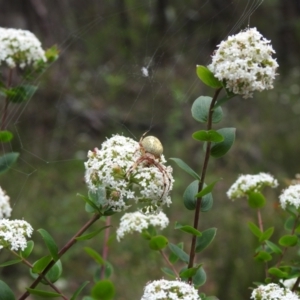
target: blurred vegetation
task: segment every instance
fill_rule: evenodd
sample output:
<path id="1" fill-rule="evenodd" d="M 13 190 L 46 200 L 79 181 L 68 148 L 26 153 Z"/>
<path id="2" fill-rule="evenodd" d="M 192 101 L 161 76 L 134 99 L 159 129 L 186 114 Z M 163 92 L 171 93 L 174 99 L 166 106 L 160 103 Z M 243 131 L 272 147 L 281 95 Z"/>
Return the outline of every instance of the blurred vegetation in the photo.
<path id="1" fill-rule="evenodd" d="M 62 246 L 89 217 L 84 211 L 84 204 L 76 193 L 87 194 L 84 182 L 84 162 L 88 150 L 100 146 L 104 138 L 118 132 L 137 139 L 148 129 L 163 142 L 166 157 L 180 157 L 196 169 L 200 170 L 203 152 L 202 147 L 192 140 L 191 134 L 200 128 L 191 118 L 190 107 L 193 99 L 208 92 L 195 76 L 195 64 L 209 64 L 210 55 L 220 41 L 224 39 L 254 1 L 233 1 L 213 0 L 200 2 L 195 0 L 178 1 L 156 0 L 140 1 L 134 0 L 90 1 L 0 0 L 0 26 L 28 29 L 39 37 L 46 48 L 56 42 L 61 52 L 60 59 L 38 80 L 39 92 L 22 107 L 10 107 L 9 129 L 14 132 L 15 138 L 8 150 L 19 151 L 22 155 L 14 169 L 1 178 L 1 185 L 10 196 L 13 207 L 13 218 L 23 218 L 37 229 L 42 227 L 48 230 Z M 277 177 L 281 184 L 277 191 L 268 191 L 270 202 L 265 210 L 265 225 L 276 223 L 278 230 L 282 231 L 283 212 L 277 206 L 277 197 L 281 189 L 285 187 L 285 179 L 299 172 L 299 144 L 300 84 L 300 2 L 296 0 L 265 0 L 250 18 L 250 26 L 254 26 L 270 40 L 276 50 L 280 69 L 274 90 L 254 95 L 254 99 L 235 98 L 224 106 L 225 117 L 219 127 L 237 127 L 237 140 L 228 155 L 211 163 L 207 182 L 223 177 L 214 194 L 214 206 L 212 211 L 201 215 L 200 230 L 217 227 L 218 233 L 215 241 L 198 261 L 203 263 L 209 279 L 202 291 L 215 295 L 222 299 L 249 299 L 249 287 L 253 281 L 259 281 L 263 270 L 252 258 L 254 243 L 246 224 L 250 220 L 256 220 L 256 214 L 249 210 L 243 200 L 233 203 L 224 194 L 240 173 L 269 172 Z M 110 245 L 109 260 L 115 267 L 114 281 L 118 291 L 116 300 L 139 299 L 147 281 L 163 277 L 159 269 L 163 261 L 149 249 L 145 241 L 132 236 L 119 243 L 113 240 Z M 81 251 L 82 247 L 87 245 L 98 250 L 102 248 L 102 236 L 95 240 L 77 245 L 64 256 L 64 277 L 72 279 L 61 289 L 71 293 L 82 281 L 92 279 L 94 265 L 90 258 Z M 166 211 L 171 220 L 171 226 L 166 232 L 173 244 L 182 239 L 182 234 L 171 229 L 175 221 L 190 222 L 193 213 L 183 210 L 182 193 L 192 179 L 174 166 L 176 182 L 172 196 L 174 205 Z M 18 288 L 29 282 L 26 268 L 18 265 L 1 269 L 0 277 Z M 44 254 L 46 250 L 39 235 L 35 234 L 36 245 L 35 252 L 36 258 Z M 116 214 L 113 218 L 114 232 L 120 216 Z M 142 67 L 148 69 L 149 77 L 143 76 Z M 1 261 L 7 259 L 6 252 L 1 252 Z M 184 236 L 186 248 L 190 240 Z M 245 28 L 249 19 L 239 26 Z M 16 285 L 15 278 L 20 278 Z"/>

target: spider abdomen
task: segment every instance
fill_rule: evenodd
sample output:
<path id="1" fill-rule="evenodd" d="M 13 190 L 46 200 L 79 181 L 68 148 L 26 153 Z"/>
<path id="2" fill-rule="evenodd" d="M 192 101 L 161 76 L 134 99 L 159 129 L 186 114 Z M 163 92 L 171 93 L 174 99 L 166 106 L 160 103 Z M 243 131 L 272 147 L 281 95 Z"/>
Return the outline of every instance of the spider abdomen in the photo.
<path id="1" fill-rule="evenodd" d="M 159 139 L 153 136 L 146 136 L 146 137 L 142 139 L 141 144 L 144 149 L 145 152 L 153 155 L 157 158 L 160 158 L 163 152 L 163 147 Z"/>

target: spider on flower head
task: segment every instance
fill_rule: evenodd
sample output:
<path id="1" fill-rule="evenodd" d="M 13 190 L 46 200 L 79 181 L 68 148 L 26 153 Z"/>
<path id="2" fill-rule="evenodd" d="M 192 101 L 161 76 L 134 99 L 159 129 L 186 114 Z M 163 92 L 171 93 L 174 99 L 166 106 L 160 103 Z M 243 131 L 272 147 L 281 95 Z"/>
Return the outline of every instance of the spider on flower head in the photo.
<path id="1" fill-rule="evenodd" d="M 169 176 L 165 166 L 160 162 L 163 151 L 163 147 L 159 139 L 153 136 L 149 136 L 145 137 L 148 131 L 141 136 L 139 143 L 139 147 L 138 151 L 142 154 L 141 155 L 128 170 L 126 173 L 126 177 L 129 177 L 132 172 L 137 168 L 139 164 L 143 164 L 147 167 L 154 166 L 162 173 L 163 179 L 163 190 L 162 194 L 160 198 L 161 199 L 163 198 L 164 194 L 169 192 L 171 185 L 171 179 Z"/>

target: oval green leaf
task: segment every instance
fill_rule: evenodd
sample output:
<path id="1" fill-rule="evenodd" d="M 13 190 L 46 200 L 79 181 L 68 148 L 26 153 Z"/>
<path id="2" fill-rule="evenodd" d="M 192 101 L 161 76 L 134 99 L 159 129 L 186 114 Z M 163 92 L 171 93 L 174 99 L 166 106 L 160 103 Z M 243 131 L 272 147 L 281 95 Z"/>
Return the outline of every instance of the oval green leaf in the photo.
<path id="1" fill-rule="evenodd" d="M 96 261 L 94 262 L 96 262 L 101 265 L 105 265 L 105 262 L 101 255 L 96 251 L 93 249 L 89 247 L 84 247 L 85 252 L 91 257 Z"/>
<path id="2" fill-rule="evenodd" d="M 210 184 L 204 187 L 200 192 L 195 195 L 196 198 L 200 198 L 210 193 L 211 193 L 211 192 L 213 189 L 216 183 L 222 179 L 219 179 Z"/>
<path id="3" fill-rule="evenodd" d="M 13 134 L 9 131 L 0 131 L 0 142 L 4 142 L 3 143 L 11 141 L 13 137 Z"/>
<path id="4" fill-rule="evenodd" d="M 175 225 L 175 229 L 178 229 L 184 232 L 186 232 L 193 235 L 197 236 L 201 236 L 202 235 L 200 231 L 199 231 L 193 227 L 188 225 L 181 225 L 180 223 L 176 222 Z"/>
<path id="5" fill-rule="evenodd" d="M 198 253 L 202 251 L 209 246 L 214 239 L 216 235 L 217 229 L 218 228 L 210 228 L 202 232 L 202 236 L 198 237 L 197 238 L 196 243 L 196 247 L 195 251 Z"/>
<path id="6" fill-rule="evenodd" d="M 28 240 L 30 241 L 27 241 L 27 245 L 25 249 L 22 252 L 21 250 L 21 255 L 23 258 L 27 258 L 31 253 L 33 249 L 34 245 L 34 242 L 32 240 Z"/>
<path id="7" fill-rule="evenodd" d="M 102 280 L 96 283 L 93 287 L 91 293 L 92 297 L 98 300 L 112 300 L 115 294 L 115 288 L 112 282 L 111 281 L 106 279 L 107 280 Z"/>
<path id="8" fill-rule="evenodd" d="M 159 236 L 152 237 L 150 241 L 149 242 L 149 247 L 153 250 L 158 251 L 164 249 L 168 244 L 168 239 L 165 237 L 161 235 L 157 235 Z"/>
<path id="9" fill-rule="evenodd" d="M 61 294 L 56 293 L 52 292 L 42 291 L 44 290 L 40 290 L 28 288 L 26 289 L 30 294 L 35 295 L 42 296 L 44 298 L 54 298 L 61 297 Z"/>
<path id="10" fill-rule="evenodd" d="M 200 176 L 185 163 L 185 162 L 178 158 L 170 158 L 170 160 L 172 160 L 182 169 L 187 173 L 196 179 L 200 180 Z"/>
<path id="11" fill-rule="evenodd" d="M 48 256 L 45 256 L 41 258 L 35 262 L 32 269 L 31 268 L 32 273 L 41 273 L 46 267 L 50 262 L 52 259 L 53 258 L 49 255 L 46 255 Z"/>
<path id="12" fill-rule="evenodd" d="M 218 158 L 223 156 L 229 151 L 233 144 L 235 140 L 235 135 L 236 129 L 234 128 L 223 128 L 216 131 L 222 135 L 224 139 L 222 142 L 218 143 L 212 143 L 211 150 L 211 156 Z"/>
<path id="13" fill-rule="evenodd" d="M 206 212 L 210 210 L 212 208 L 213 204 L 213 198 L 211 193 L 207 194 L 202 197 L 201 204 L 201 210 L 202 212 Z"/>
<path id="14" fill-rule="evenodd" d="M 198 269 L 199 268 L 190 268 L 188 269 L 182 270 L 180 273 L 180 278 L 185 279 L 193 277 L 196 273 Z"/>
<path id="15" fill-rule="evenodd" d="M 82 291 L 84 288 L 89 282 L 90 281 L 86 281 L 80 285 L 70 299 L 71 300 L 76 300 L 76 299 Z"/>
<path id="16" fill-rule="evenodd" d="M 271 254 L 270 254 L 265 251 L 261 251 L 257 253 L 254 258 L 256 259 L 254 260 L 266 262 L 271 260 L 272 258 Z"/>
<path id="17" fill-rule="evenodd" d="M 4 173 L 9 170 L 16 161 L 19 155 L 19 153 L 15 152 L 10 152 L 12 153 L 8 153 L 0 157 L 0 174 Z"/>
<path id="18" fill-rule="evenodd" d="M 273 268 L 268 269 L 268 273 L 279 278 L 284 279 L 288 277 L 288 273 L 286 272 L 281 271 L 279 268 L 271 267 Z"/>
<path id="19" fill-rule="evenodd" d="M 203 130 L 199 130 L 201 131 L 194 132 L 192 135 L 192 137 L 196 140 L 200 141 L 213 142 L 218 143 L 223 141 L 224 140 L 223 136 L 216 131 L 214 130 L 208 130 L 210 131 Z"/>
<path id="20" fill-rule="evenodd" d="M 262 233 L 259 227 L 254 224 L 255 223 L 249 222 L 248 221 L 248 226 L 251 231 L 256 237 L 261 238 L 262 234 Z"/>
<path id="21" fill-rule="evenodd" d="M 211 101 L 212 103 L 212 99 L 211 97 L 203 96 L 199 96 L 194 102 L 191 109 L 192 115 L 195 120 L 202 123 L 207 123 L 208 119 L 209 112 Z M 217 123 L 221 121 L 223 116 L 223 112 L 221 107 L 219 107 L 214 109 L 212 117 L 212 121 L 213 123 Z"/>
<path id="22" fill-rule="evenodd" d="M 38 229 L 37 231 L 40 233 L 51 255 L 54 261 L 56 261 L 59 259 L 58 252 L 58 247 L 55 242 L 51 235 L 45 230 L 43 229 Z"/>
<path id="23" fill-rule="evenodd" d="M 266 202 L 266 200 L 262 193 L 258 192 L 250 192 L 246 195 L 248 195 L 248 204 L 251 208 L 255 209 L 259 209 L 265 206 Z"/>
<path id="24" fill-rule="evenodd" d="M 192 280 L 195 287 L 198 288 L 203 285 L 205 284 L 207 278 L 206 273 L 203 267 L 201 266 L 197 271 L 195 275 L 193 276 Z"/>
<path id="25" fill-rule="evenodd" d="M 187 253 L 177 246 L 171 243 L 168 244 L 170 250 L 181 260 L 186 263 L 190 262 L 189 261 L 189 255 Z"/>
<path id="26" fill-rule="evenodd" d="M 292 247 L 296 245 L 297 243 L 297 236 L 295 235 L 286 235 L 282 236 L 279 240 L 279 244 L 284 247 Z"/>
<path id="27" fill-rule="evenodd" d="M 278 254 L 282 254 L 282 250 L 275 244 L 272 242 L 268 240 L 265 241 L 266 245 L 270 248 L 268 249 L 271 249 L 273 253 Z"/>
<path id="28" fill-rule="evenodd" d="M 178 261 L 178 257 L 179 256 L 175 255 L 172 251 L 169 256 L 169 261 L 173 264 L 177 262 Z M 183 249 L 183 243 L 181 242 L 176 245 L 181 249 Z"/>
<path id="29" fill-rule="evenodd" d="M 0 267 L 4 267 L 16 264 L 22 262 L 22 260 L 20 259 L 17 259 L 13 260 L 7 261 L 1 264 L 0 263 Z"/>
<path id="30" fill-rule="evenodd" d="M 219 88 L 221 88 L 223 86 L 222 84 L 207 67 L 201 65 L 197 65 L 196 67 L 196 71 L 197 75 L 202 82 L 208 86 L 216 89 Z"/>
<path id="31" fill-rule="evenodd" d="M 0 282 L 0 299 L 3 300 L 15 300 L 15 297 L 12 291 L 8 285 L 4 282 L 1 279 Z"/>
<path id="32" fill-rule="evenodd" d="M 77 237 L 76 240 L 80 241 L 84 240 L 88 240 L 94 237 L 98 234 L 105 229 L 109 228 L 110 227 L 112 226 L 110 224 L 109 226 L 105 226 L 101 228 L 90 233 L 86 234 L 82 236 Z"/>
<path id="33" fill-rule="evenodd" d="M 177 276 L 176 276 L 172 270 L 166 267 L 162 267 L 164 268 L 160 268 L 162 269 L 160 270 L 172 279 L 176 279 Z"/>
<path id="34" fill-rule="evenodd" d="M 189 210 L 194 210 L 196 207 L 197 200 L 195 197 L 195 196 L 198 192 L 198 188 L 199 182 L 198 180 L 195 180 L 188 186 L 184 192 L 183 196 L 183 200 L 185 207 Z"/>
<path id="35" fill-rule="evenodd" d="M 273 235 L 274 229 L 274 227 L 271 227 L 269 228 L 265 231 L 263 233 L 259 239 L 259 243 L 260 241 L 261 243 L 269 239 L 271 239 L 269 238 Z"/>

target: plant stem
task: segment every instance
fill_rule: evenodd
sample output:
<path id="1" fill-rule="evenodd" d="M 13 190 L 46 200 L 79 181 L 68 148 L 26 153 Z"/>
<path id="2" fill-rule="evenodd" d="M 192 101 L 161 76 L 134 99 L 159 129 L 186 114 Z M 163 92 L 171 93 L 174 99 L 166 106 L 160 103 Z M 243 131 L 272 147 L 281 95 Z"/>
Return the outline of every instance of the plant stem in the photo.
<path id="1" fill-rule="evenodd" d="M 261 214 L 261 210 L 259 209 L 257 209 L 257 214 L 259 227 L 261 232 L 264 232 L 263 223 Z M 265 262 L 265 275 L 267 279 L 268 276 L 268 262 Z M 263 250 L 265 250 L 266 246 L 265 248 L 265 242 L 263 242 L 262 245 Z"/>
<path id="2" fill-rule="evenodd" d="M 199 192 L 203 189 L 206 173 L 209 160 L 210 156 L 211 146 L 211 142 L 207 142 L 205 155 L 200 180 L 198 186 L 198 192 Z M 222 88 L 218 88 L 215 92 L 214 96 L 210 105 L 207 124 L 207 130 L 211 130 L 212 126 L 212 121 L 213 109 L 216 103 L 219 94 Z M 188 268 L 192 268 L 194 263 L 195 253 L 196 244 L 196 240 L 197 236 L 193 235 L 192 240 L 190 252 L 190 257 L 189 261 Z M 201 197 L 197 199 L 197 200 L 194 218 L 194 228 L 198 230 L 200 212 L 202 197 Z M 193 278 L 189 278 L 189 283 L 191 283 Z"/>
<path id="3" fill-rule="evenodd" d="M 102 216 L 99 212 L 93 215 L 93 216 L 73 237 L 68 241 L 58 253 L 58 257 L 60 258 L 65 253 L 77 242 L 76 238 L 80 236 L 95 222 Z M 56 262 L 52 259 L 43 271 L 35 280 L 31 285 L 29 288 L 34 289 L 38 284 L 41 280 L 43 275 L 46 275 L 49 270 L 50 270 L 55 263 Z M 23 300 L 27 298 L 30 294 L 27 290 L 19 299 L 19 300 Z"/>
<path id="4" fill-rule="evenodd" d="M 106 261 L 108 256 L 108 249 L 109 251 L 108 244 L 109 234 L 110 232 L 111 218 L 109 215 L 106 219 L 105 226 L 109 227 L 105 229 L 104 244 L 102 254 L 103 260 Z M 104 279 L 105 273 L 105 265 L 103 265 L 101 271 L 101 278 Z"/>
<path id="5" fill-rule="evenodd" d="M 1 124 L 1 130 L 4 130 L 6 126 L 6 122 L 8 107 L 9 103 L 8 96 L 6 96 L 5 101 L 5 103 L 2 117 Z M 13 69 L 10 69 L 9 72 L 8 78 L 8 82 L 6 88 L 7 89 L 9 89 L 11 85 L 12 79 Z"/>
<path id="6" fill-rule="evenodd" d="M 161 250 L 159 250 L 159 251 L 163 257 L 166 262 L 173 271 L 174 273 L 177 277 L 178 278 L 180 277 L 178 273 L 173 264 L 172 265 L 165 253 Z"/>

